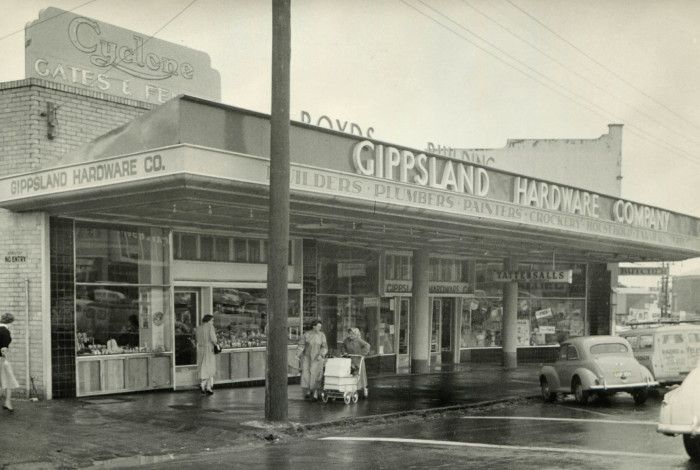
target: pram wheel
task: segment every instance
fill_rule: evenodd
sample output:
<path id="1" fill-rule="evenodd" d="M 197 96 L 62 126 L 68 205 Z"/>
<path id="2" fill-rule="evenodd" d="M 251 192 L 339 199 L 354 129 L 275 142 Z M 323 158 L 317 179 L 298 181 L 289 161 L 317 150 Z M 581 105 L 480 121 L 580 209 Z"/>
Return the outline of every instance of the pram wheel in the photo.
<path id="1" fill-rule="evenodd" d="M 321 394 L 321 399 L 323 403 L 327 403 L 329 399 L 329 398 L 328 394 L 324 391 L 322 391 Z"/>
<path id="2" fill-rule="evenodd" d="M 357 403 L 359 399 L 359 395 L 357 391 L 352 394 L 352 403 L 355 404 Z"/>
<path id="3" fill-rule="evenodd" d="M 352 399 L 352 395 L 348 392 L 345 392 L 343 396 L 344 402 L 347 406 L 348 405 L 350 404 Z"/>

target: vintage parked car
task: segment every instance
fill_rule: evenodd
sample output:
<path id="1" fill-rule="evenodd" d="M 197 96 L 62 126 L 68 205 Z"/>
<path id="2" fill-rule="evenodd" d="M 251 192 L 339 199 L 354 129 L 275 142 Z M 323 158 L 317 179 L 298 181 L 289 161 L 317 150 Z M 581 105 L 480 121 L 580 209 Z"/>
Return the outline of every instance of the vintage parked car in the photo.
<path id="1" fill-rule="evenodd" d="M 666 435 L 673 436 L 679 434 L 683 434 L 683 440 L 686 451 L 693 461 L 700 462 L 700 361 L 696 367 L 691 371 L 680 386 L 666 393 L 661 406 L 657 431 Z"/>
<path id="2" fill-rule="evenodd" d="M 640 405 L 646 401 L 649 391 L 658 384 L 648 369 L 643 366 L 634 358 L 630 345 L 624 338 L 613 336 L 585 336 L 572 338 L 562 343 L 557 361 L 552 365 L 545 366 L 541 369 L 540 376 L 541 393 L 544 400 L 550 402 L 555 400 L 558 394 L 574 394 L 577 402 L 585 405 L 592 393 L 602 396 L 609 396 L 619 392 L 627 392 L 632 395 L 636 404 Z"/>

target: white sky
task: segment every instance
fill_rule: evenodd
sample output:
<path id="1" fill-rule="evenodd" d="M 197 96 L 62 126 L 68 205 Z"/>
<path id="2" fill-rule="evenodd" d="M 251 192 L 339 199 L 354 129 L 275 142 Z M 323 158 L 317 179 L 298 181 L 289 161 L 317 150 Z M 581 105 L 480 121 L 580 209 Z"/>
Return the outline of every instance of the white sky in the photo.
<path id="1" fill-rule="evenodd" d="M 508 138 L 595 138 L 607 131 L 607 123 L 623 123 L 623 197 L 628 199 L 700 217 L 700 105 L 700 2 L 687 0 L 509 0 L 445 0 L 292 0 L 292 119 L 299 119 L 300 110 L 375 128 L 375 138 L 422 149 L 428 141 L 460 148 L 502 147 Z M 158 34 L 159 38 L 208 52 L 222 76 L 222 102 L 267 113 L 270 107 L 271 0 L 199 0 Z M 192 0 L 96 0 L 74 12 L 150 35 L 160 28 Z M 71 10 L 87 0 L 1 0 L 0 37 L 21 29 L 38 15 L 40 9 L 50 6 Z M 0 82 L 24 78 L 23 31 L 0 40 Z M 515 7 L 513 3 L 615 74 L 596 64 Z M 512 67 L 487 54 L 466 39 L 495 54 Z M 535 46 L 539 51 L 504 30 L 508 30 Z M 519 73 L 515 68 L 523 69 L 536 80 Z M 499 48 L 500 52 L 474 35 Z"/>

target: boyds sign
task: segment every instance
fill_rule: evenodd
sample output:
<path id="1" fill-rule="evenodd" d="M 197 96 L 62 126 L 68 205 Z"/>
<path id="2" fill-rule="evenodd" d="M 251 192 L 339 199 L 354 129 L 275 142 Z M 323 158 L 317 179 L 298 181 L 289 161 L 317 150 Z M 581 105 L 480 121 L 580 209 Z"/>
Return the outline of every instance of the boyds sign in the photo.
<path id="1" fill-rule="evenodd" d="M 218 101 L 220 97 L 220 77 L 218 71 L 211 68 L 209 56 L 205 53 L 68 12 L 55 8 L 48 8 L 40 12 L 39 19 L 25 27 L 25 73 L 27 77 L 34 77 L 131 99 L 160 104 L 179 94 L 187 94 Z"/>

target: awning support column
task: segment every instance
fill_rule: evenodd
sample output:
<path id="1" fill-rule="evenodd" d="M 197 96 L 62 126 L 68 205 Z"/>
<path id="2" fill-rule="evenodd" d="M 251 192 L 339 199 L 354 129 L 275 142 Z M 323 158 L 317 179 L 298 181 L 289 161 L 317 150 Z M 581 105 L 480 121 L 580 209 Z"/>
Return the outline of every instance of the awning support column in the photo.
<path id="1" fill-rule="evenodd" d="M 411 373 L 424 373 L 429 372 L 430 360 L 430 320 L 429 297 L 430 256 L 427 248 L 413 250 L 412 286 L 410 337 L 410 343 Z"/>
<path id="2" fill-rule="evenodd" d="M 517 368 L 517 310 L 518 282 L 508 282 L 503 284 L 503 310 L 502 333 L 502 364 L 505 370 Z M 505 271 L 517 271 L 518 264 L 516 259 L 511 257 L 504 260 L 504 265 Z"/>

